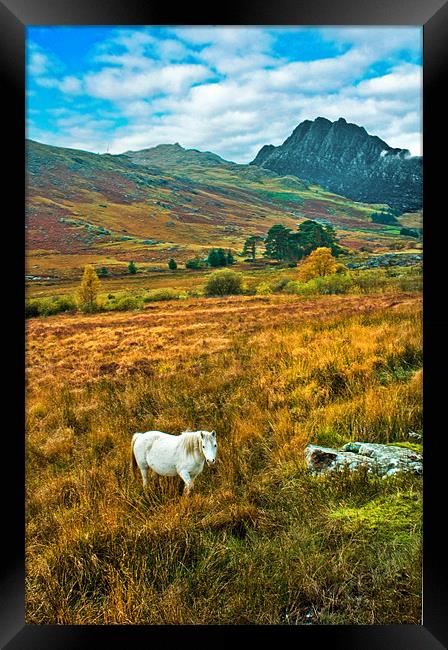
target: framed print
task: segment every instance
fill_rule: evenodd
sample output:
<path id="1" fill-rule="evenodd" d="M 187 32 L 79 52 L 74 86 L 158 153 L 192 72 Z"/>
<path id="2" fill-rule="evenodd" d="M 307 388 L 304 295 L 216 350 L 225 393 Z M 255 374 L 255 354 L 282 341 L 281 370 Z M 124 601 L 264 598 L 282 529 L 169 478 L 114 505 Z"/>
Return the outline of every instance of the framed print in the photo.
<path id="1" fill-rule="evenodd" d="M 443 312 L 443 170 L 435 156 L 443 150 L 447 7 L 441 0 L 375 6 L 366 2 L 258 4 L 252 7 L 170 10 L 157 3 L 56 3 L 1 0 L 3 65 L 8 208 L 8 248 L 13 254 L 5 272 L 8 308 L 18 320 L 7 339 L 18 343 L 6 384 L 14 423 L 5 428 L 8 512 L 2 583 L 2 645 L 9 649 L 90 647 L 110 639 L 128 645 L 150 639 L 180 643 L 203 637 L 250 640 L 260 632 L 285 641 L 325 641 L 342 648 L 441 648 L 447 645 L 443 520 L 438 503 L 444 469 L 442 425 L 445 319 Z"/>

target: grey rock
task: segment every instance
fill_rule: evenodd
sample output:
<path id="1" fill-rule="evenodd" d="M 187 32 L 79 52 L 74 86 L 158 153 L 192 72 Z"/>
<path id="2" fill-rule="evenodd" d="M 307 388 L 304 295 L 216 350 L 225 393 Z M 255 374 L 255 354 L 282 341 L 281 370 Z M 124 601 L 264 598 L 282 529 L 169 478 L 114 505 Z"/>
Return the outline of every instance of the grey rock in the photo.
<path id="1" fill-rule="evenodd" d="M 305 457 L 309 470 L 316 474 L 320 474 L 342 469 L 347 466 L 351 471 L 364 466 L 371 472 L 384 477 L 393 475 L 399 472 L 409 472 L 419 475 L 423 474 L 423 459 L 421 454 L 409 449 L 397 446 L 374 443 L 356 442 L 350 442 L 339 449 L 335 449 L 316 445 L 308 445 L 305 450 Z"/>
<path id="2" fill-rule="evenodd" d="M 387 253 L 380 255 L 376 255 L 363 260 L 350 262 L 347 263 L 347 267 L 353 269 L 366 269 L 395 266 L 411 266 L 422 262 L 423 257 L 422 254 L 415 253 L 411 254 L 404 254 Z"/>

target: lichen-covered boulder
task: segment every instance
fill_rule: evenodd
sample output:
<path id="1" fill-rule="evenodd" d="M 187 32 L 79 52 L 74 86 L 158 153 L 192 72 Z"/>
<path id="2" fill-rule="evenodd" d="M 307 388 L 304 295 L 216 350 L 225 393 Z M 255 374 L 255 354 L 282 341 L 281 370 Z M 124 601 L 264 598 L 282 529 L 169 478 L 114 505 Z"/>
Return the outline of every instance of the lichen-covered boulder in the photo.
<path id="1" fill-rule="evenodd" d="M 351 442 L 344 445 L 340 450 L 309 444 L 305 450 L 305 457 L 309 470 L 318 474 L 341 469 L 347 466 L 351 471 L 365 465 L 369 472 L 373 472 L 381 476 L 390 476 L 399 472 L 411 472 L 420 476 L 423 472 L 423 463 L 422 454 L 403 447 L 375 443 Z"/>

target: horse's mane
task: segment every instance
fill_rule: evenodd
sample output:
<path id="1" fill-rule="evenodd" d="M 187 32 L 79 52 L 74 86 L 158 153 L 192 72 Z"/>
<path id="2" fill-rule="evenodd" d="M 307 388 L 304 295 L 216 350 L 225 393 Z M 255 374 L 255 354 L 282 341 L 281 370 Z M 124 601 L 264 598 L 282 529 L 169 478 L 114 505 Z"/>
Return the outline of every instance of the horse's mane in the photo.
<path id="1" fill-rule="evenodd" d="M 181 433 L 180 437 L 179 446 L 188 454 L 192 454 L 196 451 L 201 453 L 202 449 L 200 441 L 200 432 L 185 431 Z"/>

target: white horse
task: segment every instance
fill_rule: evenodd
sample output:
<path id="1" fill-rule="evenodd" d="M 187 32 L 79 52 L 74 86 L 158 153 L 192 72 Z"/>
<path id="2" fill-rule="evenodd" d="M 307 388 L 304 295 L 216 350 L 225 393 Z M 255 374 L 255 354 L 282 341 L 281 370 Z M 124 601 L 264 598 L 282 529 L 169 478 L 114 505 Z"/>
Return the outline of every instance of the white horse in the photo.
<path id="1" fill-rule="evenodd" d="M 196 477 L 202 472 L 205 460 L 209 466 L 215 464 L 217 448 L 216 435 L 215 431 L 186 431 L 177 436 L 157 431 L 150 431 L 142 433 L 135 433 L 132 438 L 131 447 L 131 470 L 135 473 L 137 466 L 140 470 L 145 488 L 148 483 L 148 470 L 152 470 L 153 475 L 172 476 L 179 475 L 185 483 L 183 495 L 188 495 L 192 488 Z"/>

